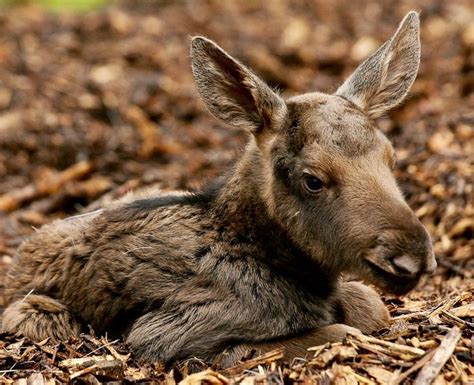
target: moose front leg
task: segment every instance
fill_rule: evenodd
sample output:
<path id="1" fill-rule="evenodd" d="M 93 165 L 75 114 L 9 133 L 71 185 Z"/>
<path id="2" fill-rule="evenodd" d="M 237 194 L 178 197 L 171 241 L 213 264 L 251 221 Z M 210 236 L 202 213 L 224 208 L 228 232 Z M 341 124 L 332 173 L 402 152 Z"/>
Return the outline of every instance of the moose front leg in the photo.
<path id="1" fill-rule="evenodd" d="M 210 299 L 197 303 L 189 303 L 172 306 L 168 306 L 166 310 L 162 309 L 149 312 L 135 321 L 127 337 L 126 341 L 137 355 L 150 361 L 159 361 L 167 365 L 181 359 L 196 357 L 210 361 L 236 341 L 253 341 L 270 339 L 274 336 L 285 335 L 287 325 L 278 318 L 268 322 L 261 322 L 261 316 L 247 306 L 244 306 L 236 300 L 220 301 Z"/>
<path id="2" fill-rule="evenodd" d="M 343 323 L 350 326 L 358 329 L 365 334 L 370 334 L 389 325 L 390 317 L 389 313 L 380 296 L 375 290 L 359 282 L 342 282 L 339 288 L 338 297 L 341 307 L 343 315 Z"/>
<path id="3" fill-rule="evenodd" d="M 339 287 L 336 300 L 340 308 L 340 323 L 330 325 L 319 328 L 298 336 L 286 338 L 260 343 L 238 345 L 229 349 L 222 354 L 219 361 L 225 367 L 232 365 L 252 351 L 262 354 L 280 348 L 284 349 L 285 359 L 290 360 L 297 357 L 302 358 L 308 355 L 308 347 L 321 345 L 327 342 L 334 342 L 343 340 L 348 332 L 369 334 L 389 325 L 389 313 L 377 292 L 364 284 L 357 282 L 342 282 Z"/>
<path id="4" fill-rule="evenodd" d="M 228 367 L 234 365 L 243 358 L 255 353 L 259 355 L 278 349 L 283 349 L 284 358 L 289 361 L 295 358 L 305 358 L 308 354 L 308 348 L 321 345 L 330 342 L 342 341 L 346 336 L 348 332 L 355 333 L 361 333 L 360 330 L 345 324 L 332 324 L 311 331 L 298 336 L 282 338 L 268 342 L 241 344 L 229 348 L 217 357 L 216 360 L 222 367 Z"/>

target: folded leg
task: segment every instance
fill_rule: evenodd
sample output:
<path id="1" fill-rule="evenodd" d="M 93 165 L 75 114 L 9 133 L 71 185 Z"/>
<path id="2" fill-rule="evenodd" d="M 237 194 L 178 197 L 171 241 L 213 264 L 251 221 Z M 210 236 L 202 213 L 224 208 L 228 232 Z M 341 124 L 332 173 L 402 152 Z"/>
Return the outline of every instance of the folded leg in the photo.
<path id="1" fill-rule="evenodd" d="M 343 323 L 339 323 L 325 326 L 295 337 L 289 337 L 262 343 L 244 344 L 235 346 L 225 351 L 217 360 L 225 367 L 235 364 L 240 359 L 248 355 L 251 350 L 262 353 L 281 348 L 284 348 L 285 359 L 290 360 L 298 357 L 305 358 L 308 354 L 308 347 L 321 345 L 327 342 L 341 341 L 345 338 L 348 332 L 369 334 L 389 325 L 389 314 L 383 302 L 377 292 L 364 284 L 356 282 L 344 282 L 339 286 L 338 299 Z"/>
<path id="2" fill-rule="evenodd" d="M 339 292 L 339 298 L 343 314 L 343 323 L 358 329 L 364 333 L 369 334 L 388 326 L 390 321 L 390 316 L 388 311 L 379 294 L 371 288 L 359 282 L 344 282 L 340 285 Z"/>
<path id="3" fill-rule="evenodd" d="M 295 337 L 289 337 L 267 342 L 260 343 L 244 344 L 238 345 L 228 349 L 215 359 L 221 366 L 226 367 L 234 365 L 244 357 L 248 356 L 252 351 L 261 354 L 277 349 L 284 348 L 284 356 L 286 360 L 291 360 L 295 358 L 305 358 L 309 353 L 307 349 L 310 347 L 321 345 L 328 342 L 340 341 L 344 339 L 348 332 L 357 333 L 361 332 L 357 329 L 344 324 L 332 324 Z"/>

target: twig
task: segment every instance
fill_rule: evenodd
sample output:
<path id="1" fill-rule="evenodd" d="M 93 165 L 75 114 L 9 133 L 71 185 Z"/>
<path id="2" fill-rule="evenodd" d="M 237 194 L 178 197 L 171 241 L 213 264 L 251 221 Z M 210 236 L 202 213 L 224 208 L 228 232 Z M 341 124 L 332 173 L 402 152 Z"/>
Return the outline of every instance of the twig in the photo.
<path id="1" fill-rule="evenodd" d="M 72 358 L 64 360 L 58 363 L 60 367 L 72 368 L 86 368 L 91 366 L 96 365 L 101 362 L 107 362 L 114 361 L 114 357 L 111 355 L 106 355 L 104 356 L 86 356 L 78 358 Z"/>
<path id="2" fill-rule="evenodd" d="M 69 376 L 71 380 L 89 373 L 94 373 L 113 378 L 118 379 L 122 374 L 123 364 L 120 360 L 116 360 L 108 361 L 110 360 L 105 360 L 96 363 L 86 368 L 73 373 Z M 112 374 L 116 371 L 116 375 Z"/>
<path id="3" fill-rule="evenodd" d="M 119 354 L 113 347 L 112 345 L 118 342 L 119 341 L 118 339 L 110 342 L 109 343 L 105 337 L 103 337 L 99 340 L 93 336 L 90 336 L 86 335 L 85 339 L 87 339 L 99 347 L 85 356 L 87 356 L 103 348 L 107 349 L 112 355 L 114 358 L 119 360 L 123 362 L 127 362 L 130 357 L 130 354 L 124 355 Z"/>
<path id="4" fill-rule="evenodd" d="M 35 182 L 21 188 L 12 190 L 0 196 L 0 212 L 9 212 L 13 211 L 26 202 L 32 201 L 41 197 L 50 195 L 58 191 L 67 183 L 81 178 L 88 174 L 92 171 L 92 164 L 84 160 L 73 165 L 61 172 L 50 175 L 43 180 Z"/>
<path id="5" fill-rule="evenodd" d="M 393 362 L 395 357 L 404 361 L 411 361 L 416 358 L 413 355 L 404 353 L 397 352 L 381 346 L 375 344 L 371 344 L 358 341 L 352 341 L 357 348 L 361 348 L 375 354 L 382 359 Z"/>
<path id="6" fill-rule="evenodd" d="M 414 373 L 424 366 L 426 363 L 430 361 L 433 356 L 435 352 L 435 350 L 431 350 L 433 351 L 430 351 L 413 365 L 399 376 L 395 381 L 390 383 L 390 385 L 397 385 L 401 383 L 413 373 Z"/>
<path id="7" fill-rule="evenodd" d="M 458 317 L 450 312 L 443 310 L 442 313 L 445 317 L 449 318 L 454 321 L 461 325 L 463 327 L 467 326 L 472 327 L 474 327 L 474 323 L 466 321 Z"/>
<path id="8" fill-rule="evenodd" d="M 419 317 L 425 317 L 429 315 L 429 312 L 427 311 L 417 311 L 419 312 L 415 312 L 401 315 L 392 317 L 392 321 L 396 321 L 409 319 Z"/>
<path id="9" fill-rule="evenodd" d="M 455 355 L 453 355 L 452 357 L 451 355 L 450 361 L 458 374 L 458 377 L 461 377 L 461 383 L 466 384 L 468 384 L 469 378 L 468 380 L 468 376 Z"/>
<path id="10" fill-rule="evenodd" d="M 118 339 L 115 340 L 110 342 L 107 342 L 93 350 L 83 356 L 86 357 L 87 357 L 92 355 L 97 352 L 97 351 L 108 347 L 108 345 L 110 345 L 118 342 L 120 340 Z M 101 342 L 99 340 L 95 340 L 99 343 Z"/>
<path id="11" fill-rule="evenodd" d="M 331 346 L 330 342 L 325 344 L 308 348 L 307 350 L 311 352 L 315 351 L 314 352 L 313 359 L 317 357 L 323 350 Z"/>
<path id="12" fill-rule="evenodd" d="M 228 376 L 233 376 L 238 374 L 245 370 L 253 368 L 261 364 L 263 364 L 278 360 L 283 358 L 284 354 L 284 349 L 278 349 L 264 354 L 260 356 L 241 363 L 234 366 L 223 371 L 224 374 Z"/>
<path id="13" fill-rule="evenodd" d="M 57 345 L 54 349 L 48 346 L 44 346 L 36 343 L 37 344 L 33 344 L 42 351 L 54 357 L 55 360 L 57 356 L 58 357 L 62 359 L 67 359 L 68 357 L 66 354 L 59 351 Z"/>
<path id="14" fill-rule="evenodd" d="M 348 332 L 351 337 L 363 342 L 367 342 L 370 343 L 389 348 L 389 349 L 398 353 L 408 354 L 417 356 L 421 356 L 425 354 L 425 351 L 421 349 L 409 346 L 399 344 L 379 339 L 361 334 L 359 334 Z"/>
<path id="15" fill-rule="evenodd" d="M 93 365 L 88 367 L 82 370 L 76 372 L 70 375 L 70 380 L 72 380 L 85 374 L 91 373 L 98 369 L 98 365 L 96 364 Z"/>
<path id="16" fill-rule="evenodd" d="M 458 295 L 456 296 L 448 299 L 434 310 L 430 313 L 429 317 L 428 317 L 431 322 L 436 324 L 441 323 L 439 316 L 443 311 L 448 311 L 457 303 L 461 300 L 462 300 L 462 295 Z"/>
<path id="17" fill-rule="evenodd" d="M 430 384 L 435 378 L 450 357 L 453 353 L 457 343 L 461 336 L 461 332 L 458 327 L 454 326 L 443 339 L 440 345 L 436 350 L 432 358 L 428 364 L 422 368 L 417 377 L 413 385 L 426 385 Z"/>

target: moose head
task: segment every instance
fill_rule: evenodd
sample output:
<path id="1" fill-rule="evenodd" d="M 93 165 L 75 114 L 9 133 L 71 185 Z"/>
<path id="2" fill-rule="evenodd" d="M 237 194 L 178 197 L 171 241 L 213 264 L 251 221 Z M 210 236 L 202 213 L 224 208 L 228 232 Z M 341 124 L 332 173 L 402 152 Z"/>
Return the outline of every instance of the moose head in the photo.
<path id="1" fill-rule="evenodd" d="M 419 18 L 417 12 L 410 12 L 403 20 L 394 35 L 358 67 L 333 95 L 316 92 L 283 99 L 250 70 L 211 41 L 202 37 L 192 39 L 191 54 L 193 71 L 201 97 L 212 114 L 231 125 L 242 128 L 251 133 L 251 139 L 240 167 L 240 175 L 258 187 L 259 197 L 265 204 L 267 214 L 284 229 L 295 243 L 334 274 L 346 272 L 353 273 L 389 292 L 401 294 L 413 289 L 423 273 L 432 273 L 436 265 L 429 234 L 405 201 L 393 175 L 395 160 L 394 150 L 388 139 L 377 127 L 374 119 L 403 101 L 415 79 L 420 60 Z"/>

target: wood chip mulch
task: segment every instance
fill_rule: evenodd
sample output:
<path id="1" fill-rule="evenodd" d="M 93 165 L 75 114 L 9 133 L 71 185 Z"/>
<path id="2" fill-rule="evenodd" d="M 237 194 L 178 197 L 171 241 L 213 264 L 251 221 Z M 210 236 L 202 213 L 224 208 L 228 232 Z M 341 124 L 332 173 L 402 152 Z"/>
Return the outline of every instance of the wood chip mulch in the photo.
<path id="1" fill-rule="evenodd" d="M 424 279 L 416 289 L 402 298 L 384 297 L 394 320 L 389 328 L 371 336 L 349 335 L 345 341 L 311 348 L 307 359 L 284 363 L 280 350 L 252 358 L 226 370 L 193 359 L 166 370 L 159 364 L 140 363 L 121 341 L 109 341 L 91 334 L 56 345 L 46 340 L 36 344 L 22 337 L 0 335 L 0 383 L 11 384 L 101 383 L 232 384 L 274 383 L 367 384 L 474 384 L 473 347 L 474 313 L 474 10 L 471 0 L 386 2 L 354 0 L 272 1 L 263 3 L 246 1 L 122 1 L 104 9 L 83 13 L 49 13 L 33 5 L 0 9 L 0 284 L 19 244 L 38 227 L 55 219 L 90 210 L 131 190 L 155 184 L 165 189 L 196 187 L 219 174 L 237 157 L 246 135 L 211 118 L 199 100 L 190 69 L 189 37 L 198 33 L 212 38 L 287 95 L 317 90 L 331 92 L 369 54 L 390 36 L 407 10 L 421 10 L 422 36 L 422 65 L 407 102 L 378 121 L 381 128 L 392 140 L 398 152 L 397 177 L 411 207 L 431 232 L 439 265 L 435 275 Z"/>

